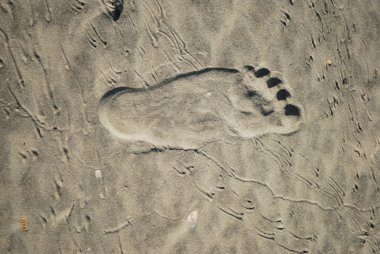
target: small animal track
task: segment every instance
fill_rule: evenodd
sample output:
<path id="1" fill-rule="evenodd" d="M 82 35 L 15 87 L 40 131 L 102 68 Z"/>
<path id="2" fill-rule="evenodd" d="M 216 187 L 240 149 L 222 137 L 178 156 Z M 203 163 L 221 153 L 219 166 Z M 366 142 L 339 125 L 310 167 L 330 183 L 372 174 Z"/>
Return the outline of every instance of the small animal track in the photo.
<path id="1" fill-rule="evenodd" d="M 291 93 L 280 77 L 265 68 L 256 69 L 251 65 L 242 67 L 241 70 L 226 68 L 207 68 L 193 72 L 180 74 L 148 88 L 137 88 L 121 87 L 115 88 L 106 93 L 101 99 L 98 114 L 101 122 L 108 131 L 115 136 L 130 141 L 144 141 L 159 147 L 177 147 L 185 149 L 196 149 L 206 142 L 231 137 L 249 138 L 269 133 L 291 134 L 299 130 L 303 122 L 301 107 L 294 102 Z"/>

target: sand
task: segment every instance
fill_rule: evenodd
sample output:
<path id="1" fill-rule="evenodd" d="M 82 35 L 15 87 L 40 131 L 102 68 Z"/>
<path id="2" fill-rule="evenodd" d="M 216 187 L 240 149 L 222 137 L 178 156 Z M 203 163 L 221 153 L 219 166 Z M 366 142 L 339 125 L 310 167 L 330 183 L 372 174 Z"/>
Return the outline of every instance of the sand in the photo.
<path id="1" fill-rule="evenodd" d="M 0 253 L 297 253 L 380 253 L 380 84 L 378 74 L 380 67 L 380 2 L 372 0 L 269 0 L 146 0 L 142 1 L 130 0 L 0 0 Z"/>

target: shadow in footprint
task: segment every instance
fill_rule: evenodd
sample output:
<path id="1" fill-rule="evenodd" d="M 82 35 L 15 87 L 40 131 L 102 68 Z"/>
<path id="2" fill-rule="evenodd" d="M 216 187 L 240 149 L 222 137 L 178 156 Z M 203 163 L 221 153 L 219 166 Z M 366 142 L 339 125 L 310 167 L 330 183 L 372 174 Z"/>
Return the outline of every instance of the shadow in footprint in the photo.
<path id="1" fill-rule="evenodd" d="M 280 100 L 285 100 L 290 97 L 291 97 L 291 95 L 286 89 L 282 89 L 278 91 L 276 96 L 277 98 L 277 100 L 282 101 Z"/>
<path id="2" fill-rule="evenodd" d="M 281 81 L 283 80 L 278 79 L 280 78 L 272 77 L 274 78 L 271 78 L 267 80 L 267 84 L 268 88 L 271 88 L 276 86 L 284 82 Z"/>
<path id="3" fill-rule="evenodd" d="M 269 74 L 271 72 L 266 68 L 262 68 L 258 70 L 254 73 L 257 78 L 260 78 L 265 76 Z"/>
<path id="4" fill-rule="evenodd" d="M 285 115 L 288 116 L 299 116 L 301 115 L 301 111 L 300 108 L 294 105 L 290 104 L 286 105 L 284 109 L 285 109 Z"/>

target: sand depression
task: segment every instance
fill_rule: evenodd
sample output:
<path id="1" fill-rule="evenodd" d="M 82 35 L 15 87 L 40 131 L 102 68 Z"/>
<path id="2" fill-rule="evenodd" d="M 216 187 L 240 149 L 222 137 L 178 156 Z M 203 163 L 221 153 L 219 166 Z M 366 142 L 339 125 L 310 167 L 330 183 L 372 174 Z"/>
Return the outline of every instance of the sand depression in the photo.
<path id="1" fill-rule="evenodd" d="M 302 112 L 300 106 L 295 103 L 287 86 L 279 76 L 264 68 L 256 69 L 250 64 L 240 69 L 226 68 L 206 68 L 188 73 L 183 73 L 146 88 L 138 88 L 118 87 L 107 92 L 101 99 L 98 114 L 101 122 L 110 133 L 119 138 L 130 141 L 144 141 L 160 147 L 179 147 L 187 149 L 194 149 L 209 141 L 237 136 L 244 138 L 249 138 L 268 133 L 289 134 L 298 131 L 302 123 Z"/>

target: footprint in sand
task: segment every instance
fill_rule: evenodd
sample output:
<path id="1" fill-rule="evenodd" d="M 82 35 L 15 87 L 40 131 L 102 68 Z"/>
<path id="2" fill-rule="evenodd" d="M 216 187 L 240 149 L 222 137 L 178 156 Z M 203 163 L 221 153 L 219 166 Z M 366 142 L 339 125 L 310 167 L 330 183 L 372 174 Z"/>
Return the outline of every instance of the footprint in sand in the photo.
<path id="1" fill-rule="evenodd" d="M 226 68 L 208 68 L 188 73 L 180 74 L 148 88 L 135 88 L 121 87 L 110 90 L 101 99 L 98 114 L 101 122 L 108 131 L 115 136 L 130 141 L 142 141 L 150 143 L 158 147 L 174 147 L 186 149 L 195 149 L 212 140 L 221 140 L 231 137 L 249 138 L 268 133 L 290 134 L 299 130 L 303 122 L 301 108 L 294 103 L 291 94 L 279 75 L 275 75 L 265 68 L 257 69 L 251 66 L 245 66 L 241 70 Z"/>

